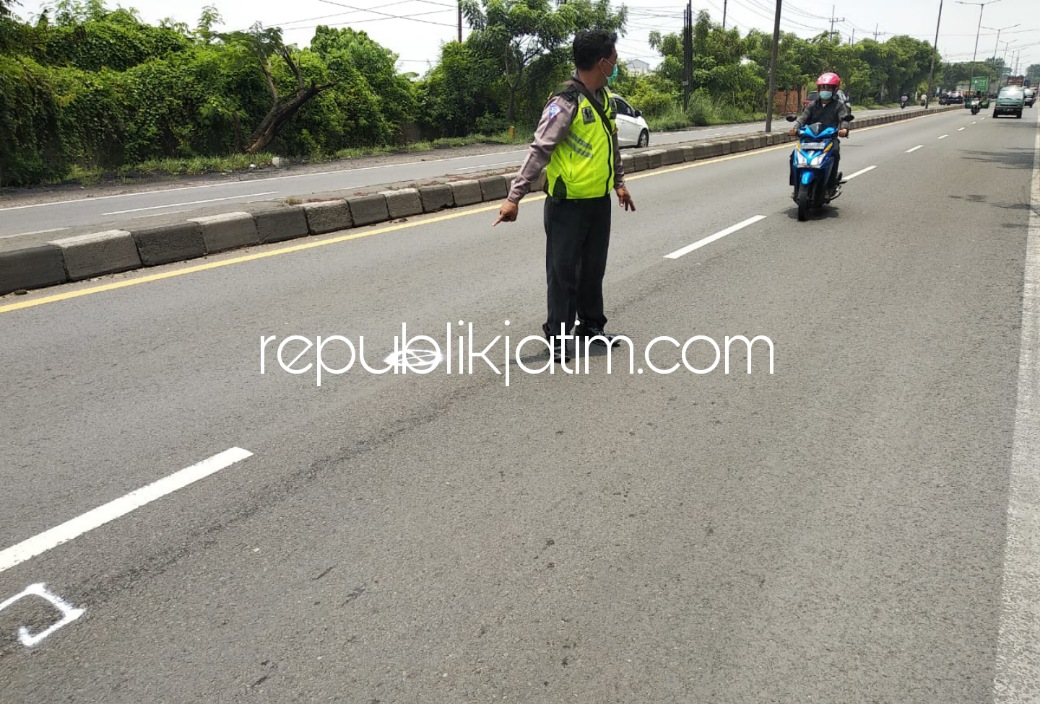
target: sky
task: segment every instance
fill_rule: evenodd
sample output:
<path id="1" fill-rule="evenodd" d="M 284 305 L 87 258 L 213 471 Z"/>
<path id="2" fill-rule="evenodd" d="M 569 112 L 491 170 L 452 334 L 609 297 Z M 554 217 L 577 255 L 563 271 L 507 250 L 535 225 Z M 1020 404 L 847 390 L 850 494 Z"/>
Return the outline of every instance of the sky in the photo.
<path id="1" fill-rule="evenodd" d="M 900 33 L 933 42 L 941 3 L 942 9 L 938 48 L 946 61 L 971 61 L 977 46 L 977 60 L 997 55 L 1012 64 L 1018 50 L 1021 74 L 1029 64 L 1040 63 L 1040 14 L 1036 10 L 1037 0 L 986 0 L 986 5 L 940 0 L 782 0 L 781 29 L 808 38 L 833 27 L 848 42 L 876 36 L 879 41 Z M 258 21 L 267 26 L 282 26 L 286 42 L 307 47 L 317 25 L 352 26 L 399 55 L 399 71 L 423 73 L 437 61 L 441 44 L 457 38 L 457 4 L 451 0 L 293 0 L 176 0 L 107 0 L 108 7 L 134 7 L 143 20 L 154 24 L 167 17 L 195 27 L 204 5 L 215 5 L 224 20 L 218 31 L 245 29 Z M 681 31 L 684 5 L 660 0 L 615 0 L 615 7 L 625 3 L 629 10 L 628 32 L 619 40 L 618 49 L 621 60 L 642 59 L 654 67 L 661 58 L 647 43 L 649 32 L 656 29 L 664 33 Z M 714 20 L 721 23 L 725 9 L 726 26 L 772 32 L 776 4 L 771 0 L 695 0 L 694 11 L 707 10 Z M 23 18 L 34 18 L 48 3 L 44 0 L 16 0 L 15 13 Z"/>

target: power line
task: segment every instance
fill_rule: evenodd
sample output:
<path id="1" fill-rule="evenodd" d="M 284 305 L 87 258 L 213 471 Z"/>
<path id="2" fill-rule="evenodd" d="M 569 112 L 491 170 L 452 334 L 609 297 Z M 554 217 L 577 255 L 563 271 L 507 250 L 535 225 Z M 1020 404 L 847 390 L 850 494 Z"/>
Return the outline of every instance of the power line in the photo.
<path id="1" fill-rule="evenodd" d="M 333 0 L 318 0 L 321 2 L 346 8 L 352 10 L 382 15 L 388 18 L 412 21 L 426 24 L 444 26 L 455 28 L 456 23 L 446 23 L 429 20 L 418 19 L 413 16 L 406 16 L 394 15 L 373 10 L 356 7 L 337 2 Z"/>

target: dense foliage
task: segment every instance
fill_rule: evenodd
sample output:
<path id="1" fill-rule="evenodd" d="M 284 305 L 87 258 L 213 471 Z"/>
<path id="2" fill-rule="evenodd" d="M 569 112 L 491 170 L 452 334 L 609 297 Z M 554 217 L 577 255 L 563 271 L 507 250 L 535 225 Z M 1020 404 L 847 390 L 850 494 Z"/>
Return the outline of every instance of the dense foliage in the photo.
<path id="1" fill-rule="evenodd" d="M 438 63 L 423 77 L 398 73 L 396 55 L 360 31 L 319 26 L 308 47 L 285 46 L 279 29 L 254 26 L 250 31 L 222 34 L 213 30 L 222 22 L 216 8 L 206 7 L 195 28 L 166 21 L 155 26 L 142 22 L 134 9 L 109 9 L 103 0 L 57 0 L 30 23 L 16 18 L 13 0 L 0 0 L 0 185 L 21 185 L 60 180 L 76 170 L 115 171 L 155 160 L 220 157 L 264 151 L 304 158 L 327 157 L 343 150 L 401 144 L 407 133 L 430 139 L 502 132 L 513 124 L 523 131 L 533 126 L 546 98 L 570 72 L 570 42 L 576 30 L 597 25 L 625 33 L 626 9 L 614 10 L 608 0 L 463 0 L 463 9 L 472 30 L 465 42 L 444 43 Z M 693 96 L 683 111 L 682 39 L 677 35 L 651 34 L 651 44 L 662 56 L 659 68 L 635 79 L 622 68 L 618 89 L 658 127 L 746 119 L 764 111 L 771 36 L 755 31 L 724 30 L 702 11 L 694 26 Z M 835 70 L 845 78 L 845 89 L 861 104 L 925 89 L 933 53 L 928 43 L 905 37 L 843 45 L 834 34 L 807 39 L 782 35 L 777 69 L 778 89 L 804 89 L 823 70 Z M 998 59 L 972 65 L 936 65 L 936 84 L 950 87 L 974 74 L 1000 76 L 1004 67 Z M 1037 77 L 1040 66 L 1027 71 Z"/>

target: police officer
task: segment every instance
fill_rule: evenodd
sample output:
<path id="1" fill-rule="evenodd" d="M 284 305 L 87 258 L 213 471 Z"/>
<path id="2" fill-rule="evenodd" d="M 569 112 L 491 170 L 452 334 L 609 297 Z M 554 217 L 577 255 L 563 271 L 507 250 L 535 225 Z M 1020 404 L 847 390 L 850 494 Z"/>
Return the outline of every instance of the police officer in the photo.
<path id="1" fill-rule="evenodd" d="M 548 317 L 543 329 L 556 360 L 571 358 L 562 336 L 568 334 L 577 317 L 582 323 L 572 331 L 579 344 L 590 337 L 596 345 L 614 344 L 614 336 L 604 332 L 605 323 L 602 284 L 605 271 L 611 224 L 610 193 L 615 190 L 620 208 L 636 210 L 625 184 L 616 130 L 614 104 L 607 86 L 617 78 L 616 34 L 598 29 L 577 32 L 572 46 L 576 73 L 546 104 L 527 155 L 494 224 L 516 221 L 519 203 L 546 167 L 547 191 L 544 213 L 548 299 Z"/>

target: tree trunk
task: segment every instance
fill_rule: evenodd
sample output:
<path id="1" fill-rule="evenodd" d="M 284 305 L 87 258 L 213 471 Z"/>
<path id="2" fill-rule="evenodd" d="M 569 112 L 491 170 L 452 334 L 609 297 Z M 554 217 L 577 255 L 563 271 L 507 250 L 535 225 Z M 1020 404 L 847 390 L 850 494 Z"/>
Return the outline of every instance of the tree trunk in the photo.
<path id="1" fill-rule="evenodd" d="M 277 135 L 279 131 L 295 114 L 306 102 L 332 85 L 318 86 L 312 84 L 308 87 L 297 91 L 296 95 L 288 101 L 276 101 L 251 137 L 251 143 L 244 152 L 248 154 L 253 154 L 265 149 Z"/>

